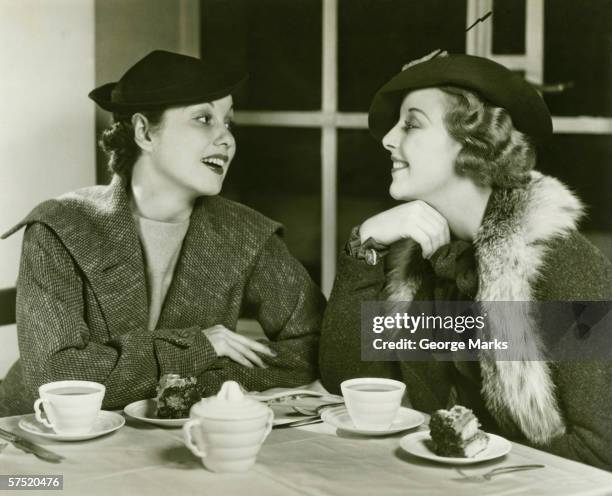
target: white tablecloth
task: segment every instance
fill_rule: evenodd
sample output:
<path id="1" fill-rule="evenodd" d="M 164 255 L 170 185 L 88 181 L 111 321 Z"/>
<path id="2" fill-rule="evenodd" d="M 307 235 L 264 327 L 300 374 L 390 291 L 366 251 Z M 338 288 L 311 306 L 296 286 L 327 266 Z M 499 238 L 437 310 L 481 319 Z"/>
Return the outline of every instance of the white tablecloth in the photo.
<path id="1" fill-rule="evenodd" d="M 499 460 L 462 468 L 466 474 L 482 474 L 495 467 L 538 463 L 546 465 L 544 469 L 500 475 L 487 482 L 469 482 L 452 467 L 420 460 L 405 453 L 399 447 L 399 440 L 405 433 L 379 438 L 371 438 L 339 433 L 333 427 L 323 424 L 272 431 L 261 450 L 256 466 L 246 474 L 217 474 L 207 471 L 183 444 L 180 429 L 164 429 L 129 419 L 125 427 L 110 435 L 89 441 L 62 443 L 24 435 L 33 441 L 65 456 L 66 460 L 58 464 L 46 463 L 9 445 L 0 455 L 0 474 L 61 474 L 65 477 L 63 495 L 203 495 L 291 496 L 296 495 L 402 495 L 553 495 L 597 495 L 612 494 L 612 473 L 600 470 L 517 444 L 508 455 Z M 0 418 L 0 427 L 22 434 L 17 425 L 19 417 Z M 28 494 L 53 494 L 46 491 L 29 491 Z"/>

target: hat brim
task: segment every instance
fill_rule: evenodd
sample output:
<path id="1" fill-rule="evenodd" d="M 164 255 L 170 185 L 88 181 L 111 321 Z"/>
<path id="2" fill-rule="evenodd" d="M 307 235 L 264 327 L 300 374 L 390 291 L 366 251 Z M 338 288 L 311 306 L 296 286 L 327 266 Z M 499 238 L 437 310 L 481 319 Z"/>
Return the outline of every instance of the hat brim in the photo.
<path id="1" fill-rule="evenodd" d="M 491 104 L 504 108 L 509 112 L 515 128 L 529 136 L 538 143 L 547 140 L 552 133 L 552 120 L 546 104 L 534 88 L 519 75 L 514 73 L 498 63 L 480 57 L 465 55 L 453 55 L 446 57 L 439 57 L 413 66 L 399 73 L 383 86 L 375 95 L 369 111 L 369 128 L 374 137 L 380 140 L 396 124 L 402 99 L 407 92 L 428 87 L 451 85 L 474 91 Z"/>
<path id="2" fill-rule="evenodd" d="M 243 76 L 234 82 L 222 88 L 218 88 L 213 91 L 192 94 L 184 97 L 175 97 L 171 99 L 150 101 L 145 100 L 126 103 L 120 102 L 114 102 L 112 98 L 112 93 L 118 82 L 107 83 L 89 92 L 88 97 L 98 104 L 103 109 L 115 113 L 123 113 L 136 112 L 142 110 L 153 110 L 205 102 L 210 102 L 232 94 L 248 80 L 248 76 Z"/>

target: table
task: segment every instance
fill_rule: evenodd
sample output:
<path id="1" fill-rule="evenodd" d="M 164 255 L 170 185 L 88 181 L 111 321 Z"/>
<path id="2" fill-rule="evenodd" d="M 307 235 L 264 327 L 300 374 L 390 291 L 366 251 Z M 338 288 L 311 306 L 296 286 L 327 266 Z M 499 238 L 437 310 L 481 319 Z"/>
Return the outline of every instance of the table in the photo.
<path id="1" fill-rule="evenodd" d="M 272 431 L 262 448 L 256 466 L 247 474 L 217 474 L 208 472 L 183 444 L 180 429 L 166 429 L 128 419 L 126 425 L 118 431 L 105 437 L 83 442 L 62 443 L 24 435 L 37 443 L 65 456 L 66 460 L 59 464 L 46 463 L 9 445 L 0 455 L 0 474 L 64 474 L 64 489 L 62 495 L 197 495 L 295 496 L 300 495 L 382 495 L 471 495 L 601 495 L 612 494 L 612 473 L 607 472 L 514 443 L 512 451 L 500 460 L 463 468 L 466 474 L 481 474 L 497 466 L 541 463 L 547 466 L 543 469 L 501 475 L 488 482 L 473 482 L 465 480 L 454 468 L 417 459 L 399 449 L 400 434 L 379 438 L 367 438 L 336 431 L 332 426 L 321 424 Z M 21 433 L 17 426 L 20 417 L 0 418 L 0 427 Z M 25 494 L 54 494 L 47 491 L 29 491 Z"/>

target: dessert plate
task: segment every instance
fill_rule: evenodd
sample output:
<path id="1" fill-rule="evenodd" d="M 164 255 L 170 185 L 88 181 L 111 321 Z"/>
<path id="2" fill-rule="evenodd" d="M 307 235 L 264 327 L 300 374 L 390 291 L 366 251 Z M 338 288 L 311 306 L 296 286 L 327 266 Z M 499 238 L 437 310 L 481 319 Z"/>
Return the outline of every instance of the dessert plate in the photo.
<path id="1" fill-rule="evenodd" d="M 155 409 L 156 405 L 154 399 L 144 399 L 146 400 L 141 400 L 131 403 L 124 408 L 124 412 L 131 417 L 138 420 L 164 427 L 180 427 L 186 423 L 190 417 L 174 419 L 162 419 L 155 416 Z"/>
<path id="2" fill-rule="evenodd" d="M 424 422 L 424 417 L 420 412 L 407 408 L 402 407 L 399 409 L 395 419 L 389 428 L 385 430 L 358 429 L 353 423 L 345 406 L 336 407 L 324 410 L 321 416 L 323 421 L 339 429 L 356 434 L 372 436 L 380 436 L 389 435 L 416 427 L 420 425 Z"/>
<path id="3" fill-rule="evenodd" d="M 114 412 L 101 410 L 98 415 L 91 432 L 84 434 L 61 434 L 55 433 L 52 429 L 45 426 L 37 421 L 34 414 L 27 415 L 21 418 L 18 425 L 23 431 L 42 437 L 58 441 L 78 441 L 91 439 L 108 434 L 120 428 L 125 424 L 125 420 L 123 416 Z"/>
<path id="4" fill-rule="evenodd" d="M 494 434 L 486 433 L 489 437 L 489 443 L 486 449 L 475 456 L 471 458 L 461 457 L 445 457 L 436 455 L 429 447 L 429 443 L 431 439 L 429 431 L 422 431 L 409 434 L 400 439 L 400 447 L 407 452 L 418 457 L 441 463 L 455 465 L 465 465 L 478 463 L 498 458 L 507 454 L 512 449 L 512 444 L 504 438 Z"/>

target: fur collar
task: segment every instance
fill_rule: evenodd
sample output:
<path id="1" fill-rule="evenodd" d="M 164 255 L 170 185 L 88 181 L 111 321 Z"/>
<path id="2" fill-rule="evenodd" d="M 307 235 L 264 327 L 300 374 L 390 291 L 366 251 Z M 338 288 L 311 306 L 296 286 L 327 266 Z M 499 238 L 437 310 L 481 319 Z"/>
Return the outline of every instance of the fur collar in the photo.
<path id="1" fill-rule="evenodd" d="M 528 310 L 510 316 L 502 314 L 502 309 L 486 303 L 497 301 L 529 302 L 534 299 L 533 288 L 543 266 L 547 241 L 560 236 L 565 236 L 576 227 L 583 210 L 581 203 L 565 185 L 553 178 L 532 171 L 531 180 L 525 187 L 507 190 L 496 190 L 492 194 L 481 226 L 474 242 L 476 260 L 478 266 L 479 288 L 476 300 L 481 301 L 489 316 L 492 337 L 511 342 L 520 341 L 527 344 L 524 359 L 515 361 L 497 361 L 494 351 L 481 354 L 482 393 L 488 408 L 503 428 L 513 429 L 517 426 L 528 440 L 543 445 L 566 430 L 557 402 L 551 373 L 533 317 Z M 422 281 L 422 259 L 417 245 L 411 241 L 395 244 L 389 255 L 386 293 L 388 300 L 412 301 Z"/>

